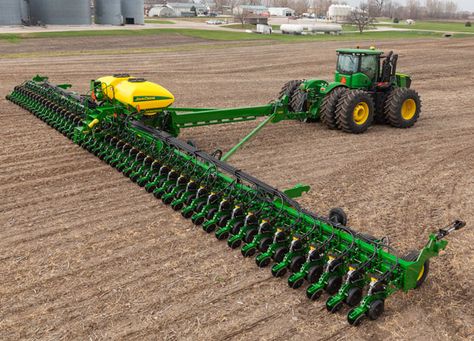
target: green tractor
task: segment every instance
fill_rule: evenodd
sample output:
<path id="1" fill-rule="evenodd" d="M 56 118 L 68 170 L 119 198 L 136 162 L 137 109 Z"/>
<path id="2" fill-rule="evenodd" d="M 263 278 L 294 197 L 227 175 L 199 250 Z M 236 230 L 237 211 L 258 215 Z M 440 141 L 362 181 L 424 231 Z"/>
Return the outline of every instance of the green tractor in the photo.
<path id="1" fill-rule="evenodd" d="M 285 84 L 280 93 L 280 97 L 287 95 L 290 99 L 289 110 L 296 113 L 306 112 L 306 121 L 311 122 L 318 119 L 330 129 L 339 129 L 351 133 L 364 133 L 374 122 L 387 123 L 396 128 L 407 128 L 413 126 L 419 117 L 421 108 L 421 101 L 417 92 L 410 88 L 411 82 L 410 76 L 396 72 L 398 55 L 391 52 L 385 56 L 383 52 L 374 48 L 368 49 L 360 49 L 337 49 L 338 56 L 334 82 L 330 83 L 326 81 L 315 79 L 290 81 Z"/>

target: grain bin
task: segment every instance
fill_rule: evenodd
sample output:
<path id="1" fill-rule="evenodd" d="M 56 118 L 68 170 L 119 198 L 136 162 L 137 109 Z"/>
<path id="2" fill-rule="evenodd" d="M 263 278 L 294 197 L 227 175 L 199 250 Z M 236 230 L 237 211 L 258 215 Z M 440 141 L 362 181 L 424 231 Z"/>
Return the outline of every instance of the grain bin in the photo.
<path id="1" fill-rule="evenodd" d="M 95 24 L 114 25 L 123 25 L 123 20 L 121 8 L 121 0 L 95 0 Z"/>
<path id="2" fill-rule="evenodd" d="M 33 23 L 38 24 L 69 25 L 90 25 L 91 21 L 90 0 L 30 0 L 30 14 Z"/>
<path id="3" fill-rule="evenodd" d="M 144 25 L 144 0 L 121 0 L 121 4 L 123 19 L 125 24 L 135 24 Z"/>
<path id="4" fill-rule="evenodd" d="M 21 19 L 22 23 L 28 25 L 31 23 L 30 16 L 30 11 L 29 0 L 20 0 Z"/>
<path id="5" fill-rule="evenodd" d="M 20 0 L 0 0 L 0 25 L 21 25 L 21 9 Z"/>

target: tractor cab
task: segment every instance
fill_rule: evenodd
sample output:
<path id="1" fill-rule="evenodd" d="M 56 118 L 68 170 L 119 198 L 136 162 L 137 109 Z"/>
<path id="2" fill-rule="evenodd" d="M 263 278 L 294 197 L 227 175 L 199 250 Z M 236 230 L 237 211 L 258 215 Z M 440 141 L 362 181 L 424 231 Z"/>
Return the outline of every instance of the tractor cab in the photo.
<path id="1" fill-rule="evenodd" d="M 383 51 L 372 49 L 340 49 L 336 51 L 338 52 L 337 65 L 335 75 L 335 81 L 342 83 L 351 88 L 356 88 L 367 89 L 372 87 L 376 83 L 380 81 L 381 73 L 382 75 L 380 61 L 382 57 Z"/>

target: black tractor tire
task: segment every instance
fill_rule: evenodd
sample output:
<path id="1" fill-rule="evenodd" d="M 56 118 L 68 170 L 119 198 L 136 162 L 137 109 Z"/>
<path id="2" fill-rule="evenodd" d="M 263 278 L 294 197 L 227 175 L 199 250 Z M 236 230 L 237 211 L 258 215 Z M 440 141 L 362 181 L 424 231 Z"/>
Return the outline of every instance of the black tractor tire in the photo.
<path id="1" fill-rule="evenodd" d="M 354 288 L 349 289 L 345 302 L 346 304 L 352 307 L 354 307 L 359 304 L 363 296 L 363 292 L 362 288 L 356 287 L 352 287 Z"/>
<path id="2" fill-rule="evenodd" d="M 244 242 L 248 243 L 252 242 L 254 238 L 257 233 L 257 230 L 253 229 L 247 231 L 244 237 Z"/>
<path id="3" fill-rule="evenodd" d="M 281 262 L 284 258 L 286 254 L 289 251 L 287 247 L 281 247 L 276 250 L 272 257 L 275 262 L 277 263 Z"/>
<path id="4" fill-rule="evenodd" d="M 338 276 L 336 276 L 329 278 L 329 279 L 325 289 L 326 291 L 329 295 L 333 295 L 337 293 L 339 290 L 342 284 L 342 277 Z"/>
<path id="5" fill-rule="evenodd" d="M 305 263 L 305 257 L 301 256 L 297 256 L 292 259 L 292 260 L 289 267 L 290 271 L 294 273 L 299 271 L 304 263 Z"/>
<path id="6" fill-rule="evenodd" d="M 281 99 L 284 95 L 288 96 L 290 101 L 294 91 L 300 86 L 303 81 L 304 80 L 292 80 L 287 82 L 286 82 L 281 89 L 278 95 L 278 98 Z"/>
<path id="7" fill-rule="evenodd" d="M 386 90 L 388 91 L 382 92 L 376 96 L 374 104 L 375 105 L 374 122 L 374 123 L 381 124 L 388 124 L 388 121 L 385 114 L 385 105 L 388 97 L 390 93 L 390 90 Z"/>
<path id="8" fill-rule="evenodd" d="M 347 215 L 343 209 L 338 207 L 334 208 L 332 208 L 329 213 L 329 219 L 331 222 L 345 226 L 347 225 L 348 220 Z"/>
<path id="9" fill-rule="evenodd" d="M 338 87 L 334 89 L 329 93 L 325 96 L 322 102 L 320 112 L 320 119 L 323 124 L 330 129 L 338 129 L 337 121 L 336 116 L 337 105 L 343 95 L 348 92 L 348 89 L 344 87 Z"/>
<path id="10" fill-rule="evenodd" d="M 307 96 L 308 96 L 307 92 L 302 90 L 298 87 L 292 94 L 290 101 L 289 106 L 292 112 L 307 112 L 309 108 L 308 109 Z M 309 122 L 309 119 L 305 119 L 304 122 Z"/>
<path id="11" fill-rule="evenodd" d="M 362 90 L 350 90 L 341 98 L 337 106 L 336 116 L 338 127 L 345 132 L 357 134 L 365 132 L 372 124 L 374 117 L 374 102 L 371 95 L 367 92 Z M 357 118 L 355 118 L 356 110 L 358 111 L 363 110 L 363 116 L 360 120 L 360 122 L 356 122 Z"/>
<path id="12" fill-rule="evenodd" d="M 368 311 L 367 312 L 367 316 L 370 318 L 368 319 L 374 320 L 378 319 L 382 314 L 384 311 L 384 301 L 382 300 L 376 300 L 371 303 Z"/>
<path id="13" fill-rule="evenodd" d="M 415 90 L 407 88 L 397 88 L 392 90 L 385 103 L 385 116 L 390 125 L 397 128 L 408 128 L 413 126 L 418 119 L 421 111 L 421 100 L 418 93 Z"/>
<path id="14" fill-rule="evenodd" d="M 268 237 L 264 238 L 262 238 L 259 242 L 258 247 L 259 251 L 264 252 L 266 252 L 271 244 L 272 244 L 272 238 Z"/>
<path id="15" fill-rule="evenodd" d="M 318 281 L 320 277 L 323 272 L 323 268 L 321 265 L 317 265 L 310 268 L 307 275 L 306 274 L 306 279 L 308 282 L 308 283 L 312 284 Z"/>
<path id="16" fill-rule="evenodd" d="M 429 260 L 426 260 L 423 266 L 422 271 L 416 283 L 415 289 L 419 288 L 425 281 L 428 275 L 429 271 Z M 417 260 L 419 255 L 419 251 L 415 250 L 411 250 L 402 258 L 405 260 L 411 262 L 413 262 Z"/>
<path id="17" fill-rule="evenodd" d="M 301 287 L 304 283 L 304 279 L 301 278 L 293 282 L 288 281 L 288 285 L 293 289 L 297 289 Z"/>

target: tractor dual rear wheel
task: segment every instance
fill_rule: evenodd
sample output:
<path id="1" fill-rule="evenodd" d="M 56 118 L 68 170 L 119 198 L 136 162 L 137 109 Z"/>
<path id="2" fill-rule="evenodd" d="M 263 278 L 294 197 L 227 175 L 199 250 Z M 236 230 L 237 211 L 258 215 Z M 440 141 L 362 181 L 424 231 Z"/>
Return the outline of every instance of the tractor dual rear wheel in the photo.
<path id="1" fill-rule="evenodd" d="M 365 91 L 361 90 L 350 90 L 341 98 L 337 106 L 336 116 L 338 127 L 345 132 L 358 134 L 366 131 L 372 124 L 374 117 L 374 102 L 371 95 Z"/>
<path id="2" fill-rule="evenodd" d="M 418 94 L 415 90 L 407 88 L 396 88 L 390 93 L 385 103 L 385 116 L 390 125 L 397 128 L 409 128 L 415 124 L 419 117 L 421 109 L 421 100 Z"/>
<path id="3" fill-rule="evenodd" d="M 344 87 L 339 87 L 334 89 L 328 94 L 324 98 L 321 105 L 320 118 L 321 122 L 325 125 L 330 129 L 338 129 L 337 121 L 336 116 L 337 105 L 340 100 L 349 90 Z"/>

